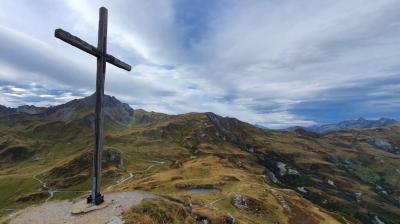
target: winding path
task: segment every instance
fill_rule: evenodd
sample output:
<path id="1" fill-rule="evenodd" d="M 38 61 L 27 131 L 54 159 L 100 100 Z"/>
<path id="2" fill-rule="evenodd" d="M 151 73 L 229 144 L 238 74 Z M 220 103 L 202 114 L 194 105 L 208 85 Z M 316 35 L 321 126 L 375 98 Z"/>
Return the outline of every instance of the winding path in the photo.
<path id="1" fill-rule="evenodd" d="M 32 178 L 37 181 L 41 184 L 41 188 L 49 193 L 49 197 L 45 199 L 45 203 L 46 203 L 52 198 L 53 198 L 55 193 L 63 193 L 61 192 L 70 193 L 88 193 L 91 191 L 73 191 L 63 190 L 53 189 L 48 187 L 46 182 L 37 178 L 37 174 L 35 174 Z M 148 162 L 150 162 L 157 163 L 155 164 L 149 165 L 147 168 L 142 170 L 133 172 L 129 172 L 129 173 L 128 177 L 118 180 L 117 183 L 110 186 L 106 189 L 108 190 L 117 185 L 119 185 L 128 181 L 133 178 L 136 174 L 140 174 L 144 173 L 148 171 L 155 166 L 160 165 L 164 165 L 166 161 L 160 161 L 152 160 Z"/>
<path id="2" fill-rule="evenodd" d="M 91 191 L 67 191 L 55 189 L 49 188 L 47 185 L 47 183 L 37 178 L 37 174 L 32 177 L 32 178 L 39 182 L 41 184 L 41 188 L 45 190 L 49 193 L 49 196 L 45 201 L 46 204 L 51 198 L 53 198 L 55 193 L 63 192 L 72 193 L 87 193 Z"/>
<path id="3" fill-rule="evenodd" d="M 155 166 L 160 165 L 164 165 L 165 163 L 165 161 L 158 161 L 153 160 L 149 161 L 157 164 L 155 164 L 149 165 L 147 168 L 139 171 L 131 172 L 128 173 L 128 177 L 124 178 L 124 177 L 119 180 L 114 184 L 108 187 L 107 190 L 112 189 L 112 187 L 119 185 L 128 181 L 134 177 L 136 173 L 137 174 L 142 174 L 148 171 Z"/>

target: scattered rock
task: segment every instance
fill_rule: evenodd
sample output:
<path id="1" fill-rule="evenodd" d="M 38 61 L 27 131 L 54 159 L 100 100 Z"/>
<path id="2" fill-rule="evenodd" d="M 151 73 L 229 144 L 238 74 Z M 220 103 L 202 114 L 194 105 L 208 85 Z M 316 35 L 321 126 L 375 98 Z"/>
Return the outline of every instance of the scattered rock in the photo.
<path id="1" fill-rule="evenodd" d="M 289 168 L 288 170 L 288 174 L 291 175 L 299 175 L 299 172 L 297 170 Z"/>
<path id="2" fill-rule="evenodd" d="M 118 216 L 114 216 L 106 223 L 109 224 L 124 224 L 124 221 Z"/>
<path id="3" fill-rule="evenodd" d="M 232 215 L 228 214 L 228 216 L 224 216 L 223 221 L 223 223 L 228 224 L 236 224 L 236 220 Z"/>
<path id="4" fill-rule="evenodd" d="M 267 175 L 271 182 L 272 181 L 274 183 L 278 183 L 279 181 L 276 177 L 274 173 L 270 171 L 267 171 Z"/>
<path id="5" fill-rule="evenodd" d="M 210 221 L 207 217 L 198 215 L 195 217 L 196 222 L 199 224 L 211 224 L 211 219 Z"/>
<path id="6" fill-rule="evenodd" d="M 279 170 L 279 175 L 282 176 L 283 176 L 287 173 L 286 164 L 282 162 L 277 162 L 276 166 Z"/>
<path id="7" fill-rule="evenodd" d="M 297 190 L 300 192 L 305 194 L 309 192 L 304 188 L 306 187 L 297 187 Z"/>
<path id="8" fill-rule="evenodd" d="M 222 179 L 224 181 L 239 181 L 239 179 L 237 177 L 233 176 L 223 176 Z"/>
<path id="9" fill-rule="evenodd" d="M 373 224 L 386 224 L 384 222 L 380 220 L 378 216 L 374 216 L 374 219 L 372 221 Z"/>
<path id="10" fill-rule="evenodd" d="M 341 165 L 341 162 L 336 156 L 332 155 L 328 155 L 326 158 L 328 161 L 336 165 Z"/>
<path id="11" fill-rule="evenodd" d="M 170 168 L 175 168 L 173 169 L 181 168 L 183 165 L 181 161 L 177 160 L 173 162 L 170 166 Z"/>
<path id="12" fill-rule="evenodd" d="M 262 202 L 254 198 L 251 198 L 251 197 L 238 194 L 236 194 L 232 199 L 232 205 L 240 210 L 257 214 L 261 214 L 265 212 L 265 208 Z"/>
<path id="13" fill-rule="evenodd" d="M 247 201 L 246 197 L 245 197 L 241 195 L 238 194 L 234 196 L 232 202 L 233 200 L 233 205 L 238 208 L 240 209 L 247 210 L 248 208 Z"/>
<path id="14" fill-rule="evenodd" d="M 342 165 L 347 166 L 345 165 L 350 165 L 353 163 L 350 160 L 344 159 L 339 158 L 334 155 L 328 155 L 325 159 L 330 162 L 334 164 L 335 165 L 339 166 Z"/>
<path id="15" fill-rule="evenodd" d="M 291 213 L 291 208 L 287 203 L 283 196 L 282 195 L 278 193 L 279 192 L 273 189 L 268 190 L 270 191 L 272 195 L 276 198 L 284 209 L 289 213 Z"/>
<path id="16" fill-rule="evenodd" d="M 361 202 L 361 198 L 362 194 L 361 192 L 355 192 L 356 201 L 359 203 Z"/>
<path id="17" fill-rule="evenodd" d="M 289 174 L 290 175 L 299 175 L 299 172 L 296 170 L 291 168 L 287 168 L 287 165 L 285 163 L 281 162 L 277 162 L 276 164 L 276 168 L 277 167 L 279 171 L 279 175 L 282 176 Z"/>
<path id="18" fill-rule="evenodd" d="M 345 159 L 341 161 L 343 162 L 342 163 L 345 165 L 350 165 L 353 163 L 349 160 Z"/>

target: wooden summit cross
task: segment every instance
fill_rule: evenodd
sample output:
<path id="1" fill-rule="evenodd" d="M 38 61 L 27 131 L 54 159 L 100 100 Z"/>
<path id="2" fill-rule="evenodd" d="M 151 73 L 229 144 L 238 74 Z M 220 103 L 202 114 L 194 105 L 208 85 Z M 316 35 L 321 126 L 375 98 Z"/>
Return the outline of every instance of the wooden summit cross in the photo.
<path id="1" fill-rule="evenodd" d="M 95 125 L 95 146 L 93 156 L 93 179 L 91 195 L 87 199 L 87 203 L 92 203 L 98 205 L 104 201 L 104 197 L 100 194 L 101 178 L 101 168 L 103 141 L 103 109 L 104 87 L 105 74 L 106 66 L 106 62 L 110 63 L 118 67 L 129 71 L 131 70 L 131 66 L 119 60 L 111 55 L 107 54 L 106 47 L 107 49 L 107 10 L 104 6 L 99 9 L 99 19 L 98 42 L 97 48 L 61 29 L 55 29 L 55 37 L 60 39 L 92 55 L 97 57 L 97 69 L 96 86 Z"/>

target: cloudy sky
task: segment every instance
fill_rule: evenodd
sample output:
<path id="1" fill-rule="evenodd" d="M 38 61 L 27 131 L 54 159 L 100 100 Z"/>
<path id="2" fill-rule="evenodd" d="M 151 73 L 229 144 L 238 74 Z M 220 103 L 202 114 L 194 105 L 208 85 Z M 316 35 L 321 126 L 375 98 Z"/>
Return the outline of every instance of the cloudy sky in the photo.
<path id="1" fill-rule="evenodd" d="M 95 89 L 95 58 L 55 38 L 53 30 L 60 27 L 97 46 L 98 7 L 103 6 L 109 9 L 108 52 L 133 65 L 132 72 L 127 72 L 108 64 L 106 78 L 106 93 L 112 95 L 136 108 L 175 114 L 196 111 L 209 111 L 273 128 L 280 128 L 295 125 L 305 126 L 332 122 L 360 117 L 371 118 L 390 117 L 399 119 L 400 101 L 400 0 L 259 0 L 240 1 L 236 0 L 116 0 L 110 1 L 54 0 L 0 0 L 0 104 L 12 107 L 27 104 L 46 106 L 58 104 L 93 93 Z"/>

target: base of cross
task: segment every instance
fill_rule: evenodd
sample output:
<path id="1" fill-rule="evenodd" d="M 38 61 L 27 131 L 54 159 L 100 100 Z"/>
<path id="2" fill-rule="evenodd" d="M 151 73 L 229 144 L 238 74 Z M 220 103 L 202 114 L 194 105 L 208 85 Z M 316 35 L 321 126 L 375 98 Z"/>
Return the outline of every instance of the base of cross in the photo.
<path id="1" fill-rule="evenodd" d="M 99 193 L 99 195 L 98 193 L 94 199 L 93 200 L 92 195 L 90 195 L 87 197 L 87 201 L 88 205 L 89 203 L 97 205 L 102 204 L 100 203 L 104 202 L 104 196 Z"/>

